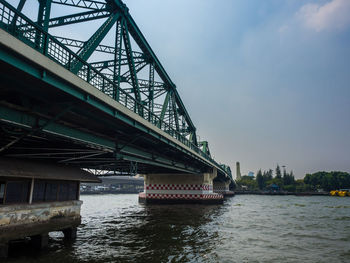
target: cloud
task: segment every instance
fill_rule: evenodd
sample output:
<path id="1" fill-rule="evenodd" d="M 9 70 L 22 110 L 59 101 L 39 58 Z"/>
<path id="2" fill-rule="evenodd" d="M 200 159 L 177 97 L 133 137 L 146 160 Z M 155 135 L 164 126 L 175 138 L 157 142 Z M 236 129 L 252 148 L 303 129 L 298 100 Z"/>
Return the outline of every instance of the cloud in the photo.
<path id="1" fill-rule="evenodd" d="M 289 26 L 287 25 L 283 25 L 279 27 L 278 32 L 281 33 L 285 33 L 289 28 Z"/>
<path id="2" fill-rule="evenodd" d="M 300 8 L 300 9 L 297 13 L 297 15 L 301 20 L 304 26 L 317 32 L 328 30 L 330 31 L 335 30 L 342 30 L 350 25 L 350 0 L 332 0 L 325 4 L 306 4 Z"/>

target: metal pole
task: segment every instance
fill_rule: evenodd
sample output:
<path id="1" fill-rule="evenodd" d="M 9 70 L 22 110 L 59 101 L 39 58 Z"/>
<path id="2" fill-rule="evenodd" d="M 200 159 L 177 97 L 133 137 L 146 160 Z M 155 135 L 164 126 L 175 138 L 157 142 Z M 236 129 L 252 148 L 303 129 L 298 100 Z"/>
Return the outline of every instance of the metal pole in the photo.
<path id="1" fill-rule="evenodd" d="M 29 200 L 29 204 L 32 204 L 33 197 L 34 183 L 34 176 L 31 181 L 30 189 Z"/>

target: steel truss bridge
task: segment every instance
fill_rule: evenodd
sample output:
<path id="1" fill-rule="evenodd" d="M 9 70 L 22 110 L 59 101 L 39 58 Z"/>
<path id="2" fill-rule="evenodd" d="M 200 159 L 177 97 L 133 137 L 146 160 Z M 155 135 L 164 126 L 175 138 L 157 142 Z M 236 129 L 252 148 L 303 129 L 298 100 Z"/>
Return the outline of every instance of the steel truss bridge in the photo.
<path id="1" fill-rule="evenodd" d="M 175 85 L 172 81 L 131 16 L 126 5 L 120 0 L 93 1 L 89 0 L 6 0 L 0 0 L 0 63 L 1 67 L 0 102 L 0 156 L 50 161 L 98 171 L 115 171 L 119 173 L 142 173 L 169 172 L 202 173 L 217 167 L 219 177 L 232 179 L 230 167 L 216 162 L 211 156 L 208 141 L 198 141 L 195 127 L 182 101 Z M 61 33 L 69 25 L 85 23 L 96 21 L 100 26 L 87 40 L 70 38 L 51 34 L 52 28 L 62 27 Z M 30 19 L 24 11 L 28 5 L 37 7 L 35 15 L 36 19 Z M 68 12 L 56 17 L 52 15 L 55 8 Z M 104 40 L 108 34 L 110 45 Z"/>

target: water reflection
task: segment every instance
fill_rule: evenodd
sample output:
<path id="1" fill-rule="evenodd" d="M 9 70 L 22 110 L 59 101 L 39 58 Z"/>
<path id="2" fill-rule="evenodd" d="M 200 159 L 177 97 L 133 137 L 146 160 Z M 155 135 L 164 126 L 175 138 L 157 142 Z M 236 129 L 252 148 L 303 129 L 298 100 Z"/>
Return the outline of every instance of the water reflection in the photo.
<path id="1" fill-rule="evenodd" d="M 174 205 L 172 206 L 158 206 L 144 207 L 142 213 L 144 216 L 138 226 L 128 227 L 121 233 L 120 238 L 126 237 L 136 242 L 141 249 L 135 253 L 134 258 L 136 262 L 140 262 L 146 259 L 154 262 L 158 260 L 162 262 L 166 262 L 172 260 L 181 260 L 188 261 L 204 255 L 210 253 L 213 248 L 209 240 L 215 240 L 218 235 L 217 231 L 209 227 L 213 221 L 213 219 L 219 215 L 220 210 L 220 206 L 212 206 L 208 207 L 200 205 L 196 206 L 194 205 L 186 206 Z"/>
<path id="2" fill-rule="evenodd" d="M 82 231 L 88 236 L 87 230 L 94 232 L 93 239 L 90 238 L 89 243 L 84 245 L 78 245 L 77 249 L 80 250 L 79 256 L 80 260 L 93 259 L 101 261 L 113 258 L 123 261 L 142 262 L 163 262 L 190 261 L 210 253 L 213 248 L 213 244 L 209 241 L 217 238 L 218 234 L 215 228 L 210 227 L 216 217 L 220 216 L 221 206 L 185 205 L 170 205 L 172 206 L 161 205 L 145 206 L 141 205 L 136 209 L 122 211 L 118 217 L 104 217 L 104 220 L 89 220 Z M 89 251 L 87 256 L 86 251 Z"/>
<path id="3" fill-rule="evenodd" d="M 83 223 L 78 230 L 78 237 L 75 243 L 65 243 L 61 234 L 51 234 L 49 250 L 38 253 L 23 246 L 11 251 L 11 258 L 6 262 L 48 262 L 52 263 L 59 262 L 170 262 L 327 262 L 336 260 L 340 262 L 350 262 L 350 251 L 348 246 L 350 239 L 350 207 L 347 199 L 336 199 L 329 197 L 297 197 L 237 196 L 218 206 L 190 205 L 158 205 L 146 206 L 138 204 L 136 195 L 103 195 L 99 196 L 83 196 L 84 203 L 82 211 Z"/>

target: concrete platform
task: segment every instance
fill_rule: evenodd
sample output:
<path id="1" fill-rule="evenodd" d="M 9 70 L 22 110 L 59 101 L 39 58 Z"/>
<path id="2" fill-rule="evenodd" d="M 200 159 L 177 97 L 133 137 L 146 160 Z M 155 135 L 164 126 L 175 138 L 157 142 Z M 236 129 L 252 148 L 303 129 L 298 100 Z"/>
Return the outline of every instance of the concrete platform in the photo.
<path id="1" fill-rule="evenodd" d="M 83 201 L 67 201 L 65 202 L 54 202 L 34 204 L 9 205 L 0 207 L 0 244 L 5 244 L 11 240 L 19 239 L 31 236 L 46 234 L 52 231 L 60 231 L 66 229 L 75 228 L 81 224 L 80 208 Z"/>

